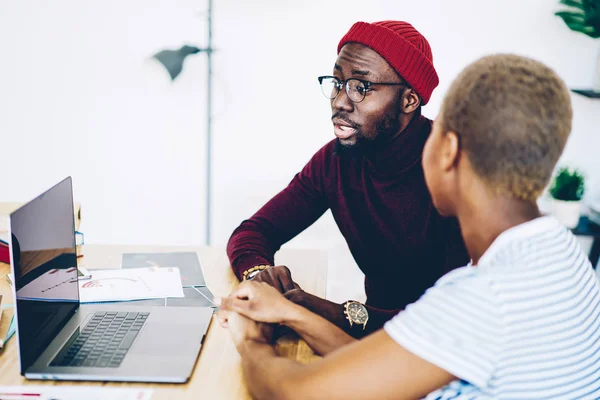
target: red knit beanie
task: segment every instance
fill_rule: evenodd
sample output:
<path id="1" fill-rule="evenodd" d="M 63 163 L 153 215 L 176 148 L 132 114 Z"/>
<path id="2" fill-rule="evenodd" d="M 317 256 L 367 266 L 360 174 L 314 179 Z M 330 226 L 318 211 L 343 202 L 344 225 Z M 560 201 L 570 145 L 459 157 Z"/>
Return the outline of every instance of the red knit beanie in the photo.
<path id="1" fill-rule="evenodd" d="M 383 21 L 374 23 L 356 22 L 338 44 L 338 54 L 345 43 L 354 42 L 370 47 L 386 60 L 396 71 L 400 76 L 406 80 L 417 93 L 421 96 L 423 105 L 429 101 L 432 92 L 439 83 L 439 79 L 434 67 L 431 49 L 428 42 L 411 24 L 401 21 Z"/>

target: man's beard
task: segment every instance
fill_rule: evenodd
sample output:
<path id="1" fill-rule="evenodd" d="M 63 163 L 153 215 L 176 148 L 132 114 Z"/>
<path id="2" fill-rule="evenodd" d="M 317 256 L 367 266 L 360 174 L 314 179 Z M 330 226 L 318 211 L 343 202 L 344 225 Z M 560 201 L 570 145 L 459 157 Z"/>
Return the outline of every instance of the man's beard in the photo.
<path id="1" fill-rule="evenodd" d="M 350 144 L 343 144 L 339 138 L 336 139 L 334 149 L 334 154 L 344 158 L 353 159 L 359 159 L 370 152 L 371 150 L 373 140 L 366 139 L 360 130 L 357 130 L 356 138 L 354 143 Z"/>
<path id="2" fill-rule="evenodd" d="M 355 142 L 351 144 L 343 144 L 339 138 L 335 141 L 334 154 L 344 158 L 357 159 L 373 154 L 382 148 L 384 148 L 388 145 L 391 138 L 399 132 L 400 127 L 400 123 L 397 112 L 393 115 L 389 115 L 376 122 L 376 135 L 372 138 L 365 137 L 360 127 L 353 127 L 357 130 Z"/>

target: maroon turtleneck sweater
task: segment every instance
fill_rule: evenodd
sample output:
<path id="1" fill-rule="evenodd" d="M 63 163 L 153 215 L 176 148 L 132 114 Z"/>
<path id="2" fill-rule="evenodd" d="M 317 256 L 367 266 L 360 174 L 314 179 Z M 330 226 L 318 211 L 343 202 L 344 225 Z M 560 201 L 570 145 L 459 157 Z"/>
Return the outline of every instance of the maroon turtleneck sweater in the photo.
<path id="1" fill-rule="evenodd" d="M 365 275 L 366 304 L 369 311 L 368 332 L 376 330 L 407 305 L 415 301 L 445 273 L 468 262 L 468 255 L 463 243 L 457 221 L 453 218 L 443 218 L 435 210 L 425 183 L 421 160 L 423 148 L 432 126 L 431 121 L 417 113 L 407 128 L 393 141 L 370 155 L 360 158 L 345 157 L 334 154 L 335 139 L 321 148 L 289 185 L 234 231 L 227 246 L 227 253 L 238 279 L 246 269 L 259 264 L 273 264 L 275 251 L 316 221 L 327 209 L 331 209 L 334 218 L 356 262 Z"/>

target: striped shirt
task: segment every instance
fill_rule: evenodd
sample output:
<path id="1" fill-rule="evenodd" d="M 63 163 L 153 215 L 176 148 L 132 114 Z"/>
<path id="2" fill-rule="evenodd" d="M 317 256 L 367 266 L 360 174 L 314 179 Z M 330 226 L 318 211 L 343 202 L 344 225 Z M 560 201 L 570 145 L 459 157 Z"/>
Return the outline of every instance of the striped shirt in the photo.
<path id="1" fill-rule="evenodd" d="M 446 274 L 416 302 L 412 304 L 385 325 L 385 330 L 392 339 L 409 351 L 449 372 L 459 379 L 428 395 L 427 399 L 600 399 L 600 287 L 594 271 L 574 236 L 552 217 L 541 217 L 505 231 L 496 239 L 481 258 L 477 266 L 468 265 Z"/>

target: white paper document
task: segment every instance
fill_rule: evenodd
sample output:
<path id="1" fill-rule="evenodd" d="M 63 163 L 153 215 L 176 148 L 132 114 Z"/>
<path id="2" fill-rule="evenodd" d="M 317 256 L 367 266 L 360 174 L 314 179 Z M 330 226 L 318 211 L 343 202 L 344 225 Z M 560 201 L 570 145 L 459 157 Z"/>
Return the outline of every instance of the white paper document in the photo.
<path id="1" fill-rule="evenodd" d="M 137 300 L 174 297 L 180 298 L 184 297 L 179 269 L 175 267 L 163 268 L 151 267 L 149 268 L 117 269 L 103 270 L 91 270 L 92 279 L 79 281 L 80 302 L 84 303 Z"/>
<path id="2" fill-rule="evenodd" d="M 40 386 L 28 385 L 26 386 L 0 386 L 0 398 L 3 400 L 22 400 L 26 399 L 45 400 L 146 400 L 150 400 L 152 396 L 152 389 L 130 388 L 114 388 L 94 386 Z"/>

